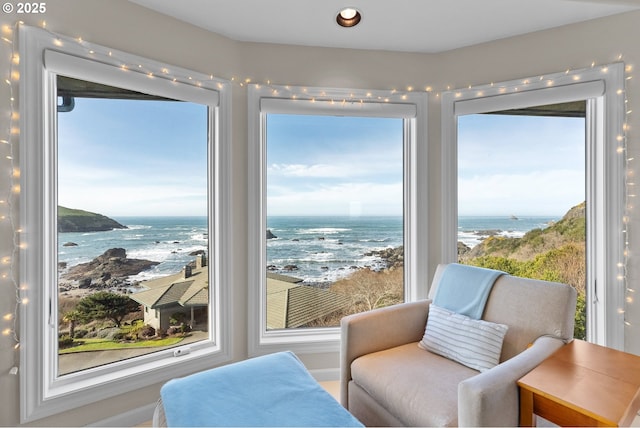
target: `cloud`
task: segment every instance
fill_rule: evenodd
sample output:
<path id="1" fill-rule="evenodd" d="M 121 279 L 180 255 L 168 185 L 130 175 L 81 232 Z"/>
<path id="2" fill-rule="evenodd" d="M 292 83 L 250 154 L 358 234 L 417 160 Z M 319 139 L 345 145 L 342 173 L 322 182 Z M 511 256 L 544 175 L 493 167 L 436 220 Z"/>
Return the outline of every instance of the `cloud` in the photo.
<path id="1" fill-rule="evenodd" d="M 268 167 L 268 174 L 272 176 L 293 177 L 304 177 L 327 178 L 340 178 L 347 177 L 352 173 L 340 165 L 318 164 L 309 165 L 301 164 L 273 164 Z"/>
<path id="2" fill-rule="evenodd" d="M 207 215 L 207 188 L 206 173 L 198 174 L 198 168 L 177 168 L 178 173 L 168 173 L 177 169 L 158 169 L 148 168 L 142 165 L 138 168 L 124 168 L 120 165 L 111 165 L 107 166 L 98 164 L 61 162 L 58 177 L 58 192 L 59 204 L 67 207 L 87 210 L 113 216 L 144 215 L 154 216 L 177 215 Z"/>
<path id="3" fill-rule="evenodd" d="M 383 184 L 368 182 L 366 183 L 343 183 L 335 185 L 319 185 L 311 189 L 303 190 L 292 189 L 287 187 L 278 187 L 269 189 L 267 200 L 267 215 L 401 215 L 403 211 L 403 186 L 402 182 Z"/>
<path id="4" fill-rule="evenodd" d="M 553 215 L 564 214 L 567 210 L 585 199 L 585 178 L 583 172 L 572 170 L 554 170 L 552 171 L 537 171 L 521 174 L 498 174 L 479 176 L 459 180 L 458 205 L 460 215 Z"/>
<path id="5" fill-rule="evenodd" d="M 302 163 L 272 163 L 267 168 L 267 172 L 270 178 L 284 177 L 331 178 L 379 177 L 383 174 L 394 174 L 400 176 L 402 169 L 402 156 L 391 157 L 391 156 L 386 157 L 363 152 L 358 155 L 345 156 L 345 155 L 337 155 L 328 162 Z"/>
<path id="6" fill-rule="evenodd" d="M 84 182 L 67 189 L 59 194 L 59 205 L 96 212 L 110 216 L 146 215 L 151 216 L 181 215 L 196 216 L 203 216 L 207 214 L 207 196 L 206 187 L 200 188 L 185 184 L 178 183 L 171 185 L 165 185 L 161 183 L 153 184 L 115 183 L 97 190 L 90 182 Z"/>

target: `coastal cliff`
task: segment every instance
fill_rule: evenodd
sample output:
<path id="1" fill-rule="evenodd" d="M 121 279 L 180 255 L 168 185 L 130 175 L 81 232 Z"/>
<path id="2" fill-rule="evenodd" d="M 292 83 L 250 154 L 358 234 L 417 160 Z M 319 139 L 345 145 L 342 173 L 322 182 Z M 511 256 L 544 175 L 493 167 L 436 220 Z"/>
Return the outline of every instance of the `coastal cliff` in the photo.
<path id="1" fill-rule="evenodd" d="M 552 223 L 541 229 L 534 229 L 528 232 L 521 238 L 513 238 L 505 237 L 494 234 L 472 249 L 466 248 L 458 242 L 460 262 L 468 263 L 475 259 L 485 257 L 494 257 L 507 258 L 521 262 L 532 260 L 541 255 L 568 245 L 578 245 L 584 247 L 586 233 L 585 228 L 585 213 L 586 203 L 582 202 L 569 210 L 558 222 Z"/>
<path id="2" fill-rule="evenodd" d="M 57 230 L 59 233 L 72 232 L 92 232 L 107 231 L 115 229 L 126 229 L 127 227 L 110 218 L 100 214 L 77 209 L 72 209 L 61 206 L 58 206 L 58 217 Z"/>

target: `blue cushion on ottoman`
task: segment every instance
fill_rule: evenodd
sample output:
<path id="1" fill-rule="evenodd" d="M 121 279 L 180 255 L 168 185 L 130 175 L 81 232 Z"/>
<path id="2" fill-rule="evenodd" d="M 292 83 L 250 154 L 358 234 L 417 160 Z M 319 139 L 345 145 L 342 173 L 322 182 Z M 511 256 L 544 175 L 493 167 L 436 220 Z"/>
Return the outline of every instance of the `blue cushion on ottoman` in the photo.
<path id="1" fill-rule="evenodd" d="M 290 352 L 282 352 L 274 354 L 267 355 L 209 370 L 167 382 L 161 389 L 161 396 L 168 426 L 317 426 L 325 426 L 362 427 L 362 424 L 349 413 L 327 392 L 319 385 L 296 356 Z"/>

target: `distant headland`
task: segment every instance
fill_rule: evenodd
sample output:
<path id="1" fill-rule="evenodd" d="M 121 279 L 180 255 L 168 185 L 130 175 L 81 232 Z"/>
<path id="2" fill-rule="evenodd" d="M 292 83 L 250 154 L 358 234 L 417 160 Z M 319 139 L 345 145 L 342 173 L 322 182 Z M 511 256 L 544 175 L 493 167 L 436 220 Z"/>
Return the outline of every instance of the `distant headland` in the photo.
<path id="1" fill-rule="evenodd" d="M 74 209 L 58 206 L 58 215 L 57 230 L 59 233 L 72 232 L 94 232 L 107 231 L 115 229 L 127 229 L 127 227 L 110 218 L 103 215 L 78 209 Z"/>

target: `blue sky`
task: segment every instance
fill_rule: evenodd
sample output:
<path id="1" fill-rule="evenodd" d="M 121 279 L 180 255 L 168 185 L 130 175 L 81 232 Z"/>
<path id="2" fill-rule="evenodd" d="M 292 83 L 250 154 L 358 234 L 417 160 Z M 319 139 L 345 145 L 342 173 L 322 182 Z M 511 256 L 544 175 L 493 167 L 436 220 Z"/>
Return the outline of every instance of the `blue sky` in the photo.
<path id="1" fill-rule="evenodd" d="M 58 114 L 58 197 L 60 205 L 99 213 L 110 216 L 141 215 L 207 215 L 207 110 L 205 106 L 190 103 L 167 101 L 116 100 L 76 98 L 74 111 Z"/>
<path id="2" fill-rule="evenodd" d="M 59 205 L 97 212 L 110 216 L 143 215 L 206 215 L 207 128 L 206 107 L 188 103 L 176 102 L 77 99 L 73 112 L 59 114 Z M 403 125 L 400 119 L 268 114 L 267 130 L 267 215 L 402 215 L 402 198 Z M 459 117 L 459 215 L 561 215 L 584 199 L 584 119 L 483 115 Z"/>
<path id="3" fill-rule="evenodd" d="M 458 122 L 458 207 L 459 215 L 563 215 L 572 207 L 585 200 L 585 120 L 581 118 L 564 118 L 498 115 L 470 115 L 459 117 Z"/>
<path id="4" fill-rule="evenodd" d="M 269 114 L 267 120 L 267 215 L 402 215 L 403 205 L 403 125 L 401 119 Z"/>

